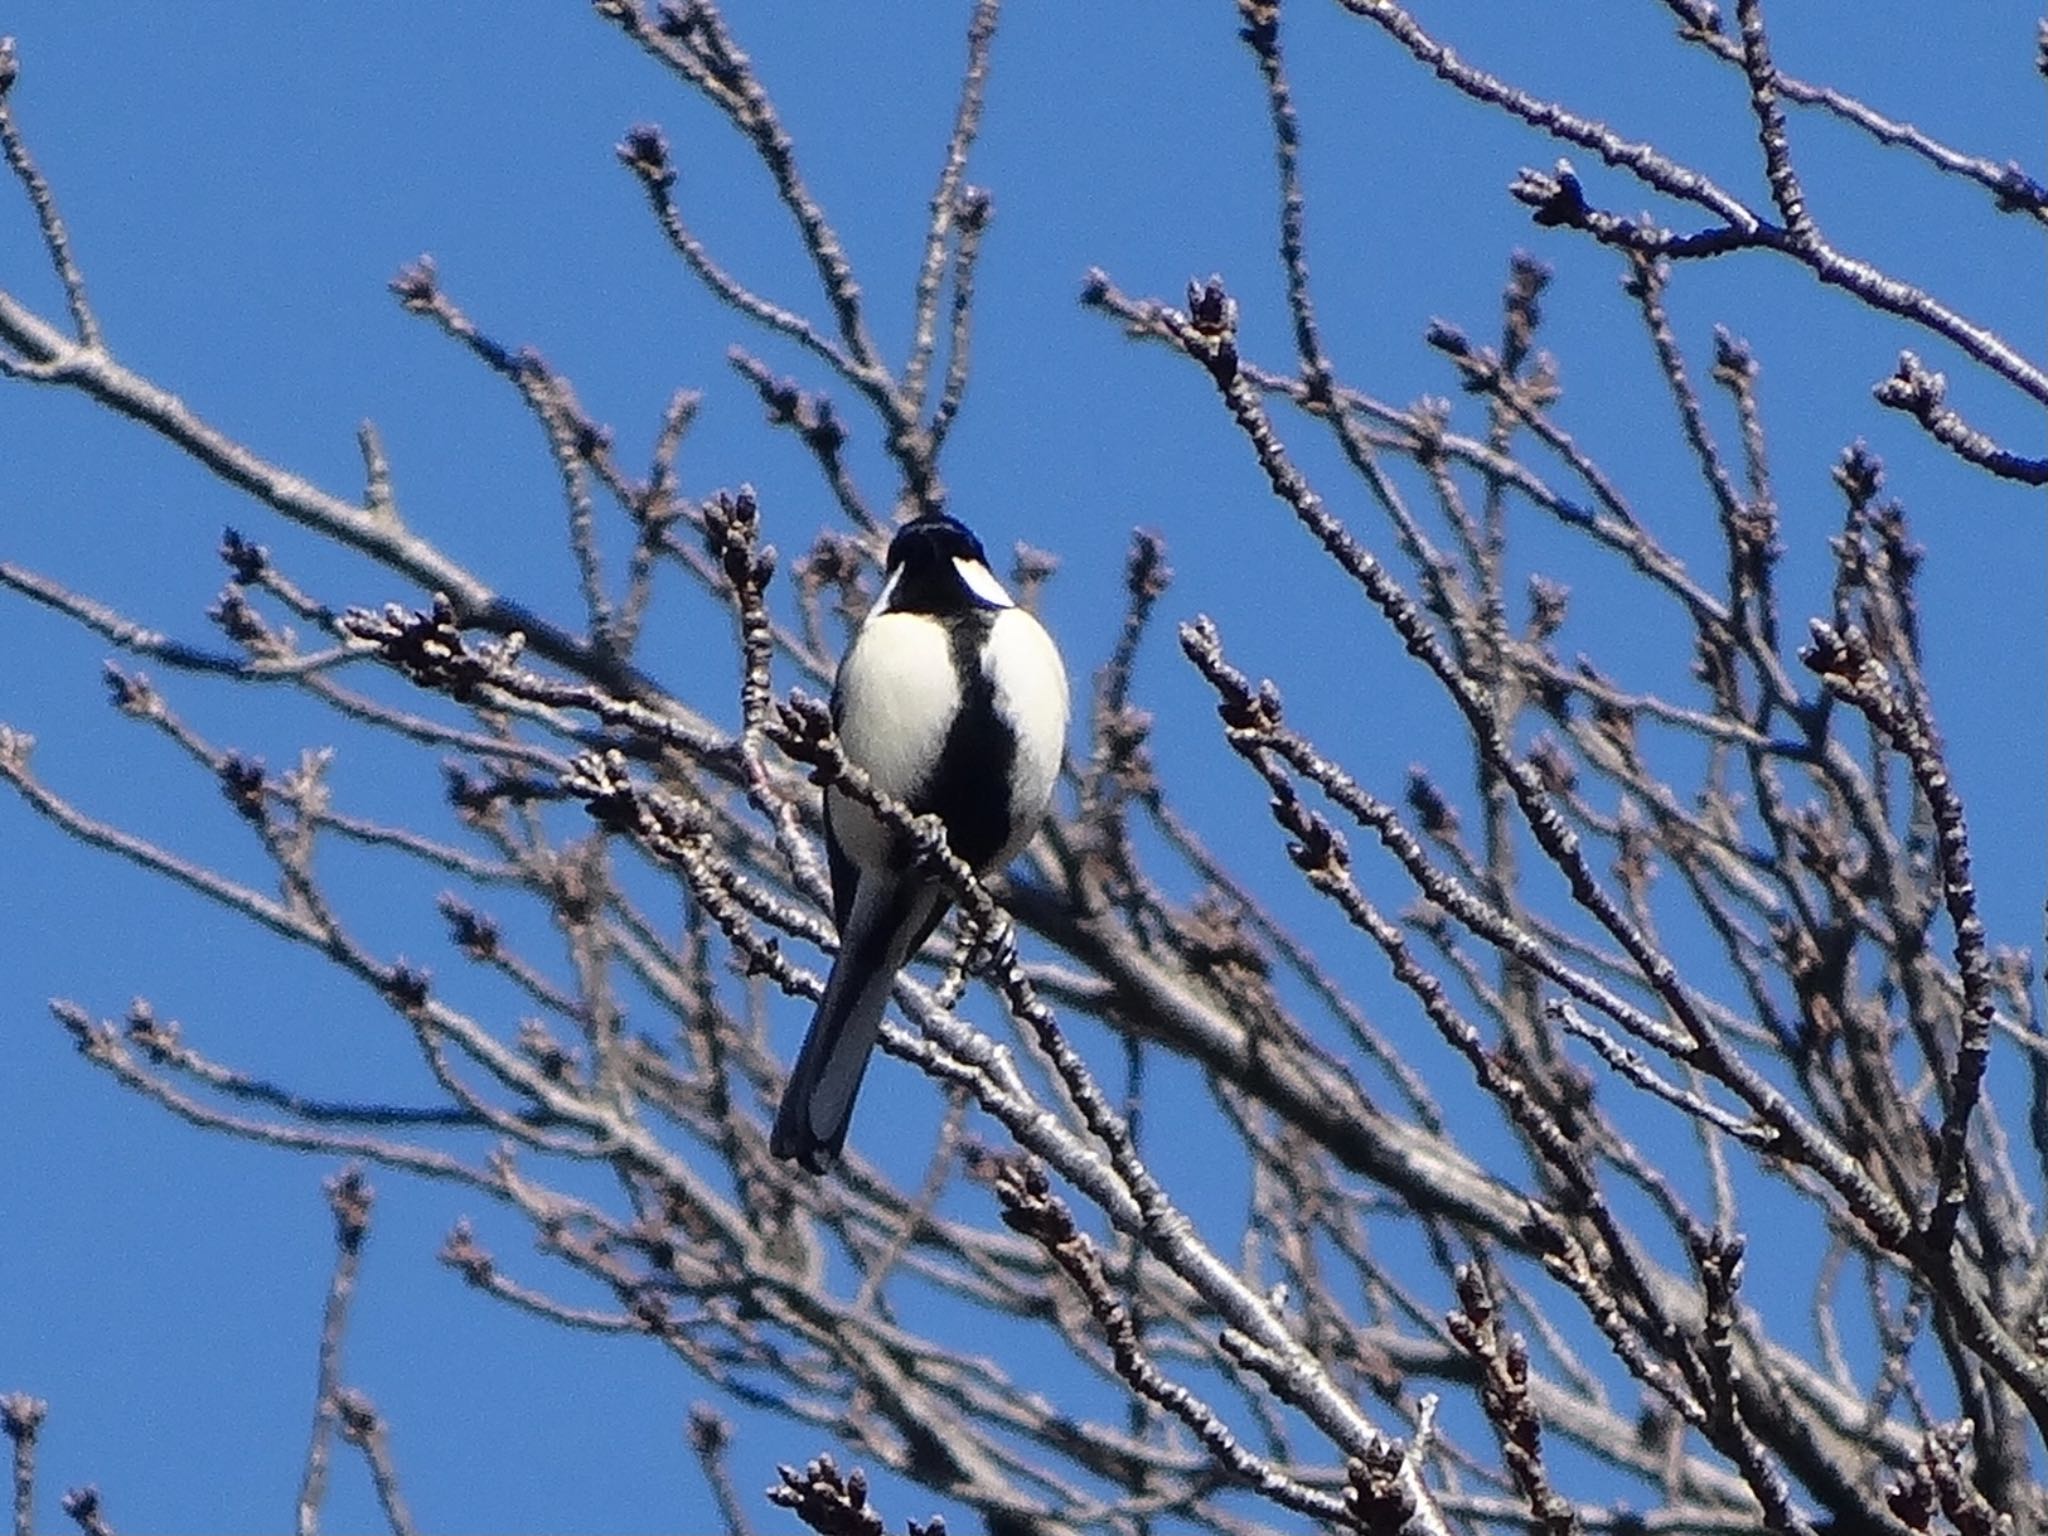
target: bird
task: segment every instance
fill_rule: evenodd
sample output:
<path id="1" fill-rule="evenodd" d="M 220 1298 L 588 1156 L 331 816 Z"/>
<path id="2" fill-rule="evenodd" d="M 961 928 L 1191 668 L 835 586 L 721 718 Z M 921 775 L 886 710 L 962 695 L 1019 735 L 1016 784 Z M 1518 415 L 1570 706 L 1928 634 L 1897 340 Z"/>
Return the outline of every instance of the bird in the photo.
<path id="1" fill-rule="evenodd" d="M 1017 605 L 991 570 L 983 546 L 967 525 L 944 513 L 924 513 L 901 525 L 889 545 L 881 590 L 841 659 L 831 700 L 831 716 L 846 759 L 865 771 L 875 790 L 914 813 L 939 817 L 952 852 L 981 876 L 1000 870 L 1028 844 L 1045 816 L 1061 769 L 1070 708 L 1067 673 L 1056 645 L 1036 617 Z M 826 842 L 839 947 L 822 996 L 785 1088 L 769 1140 L 772 1153 L 820 1176 L 830 1172 L 843 1151 L 856 1098 L 898 973 L 942 920 L 950 900 L 940 883 L 917 870 L 909 841 L 835 787 L 823 796 Z"/>

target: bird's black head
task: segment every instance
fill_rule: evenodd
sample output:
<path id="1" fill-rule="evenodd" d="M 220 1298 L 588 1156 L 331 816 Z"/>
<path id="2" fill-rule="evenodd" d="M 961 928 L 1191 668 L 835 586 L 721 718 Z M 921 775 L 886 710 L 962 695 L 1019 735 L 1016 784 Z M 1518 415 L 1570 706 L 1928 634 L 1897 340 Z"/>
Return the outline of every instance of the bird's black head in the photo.
<path id="1" fill-rule="evenodd" d="M 924 515 L 904 525 L 896 534 L 888 550 L 886 583 L 881 606 L 888 611 L 945 615 L 1014 606 L 990 568 L 984 549 L 975 534 L 962 523 L 946 515 Z"/>

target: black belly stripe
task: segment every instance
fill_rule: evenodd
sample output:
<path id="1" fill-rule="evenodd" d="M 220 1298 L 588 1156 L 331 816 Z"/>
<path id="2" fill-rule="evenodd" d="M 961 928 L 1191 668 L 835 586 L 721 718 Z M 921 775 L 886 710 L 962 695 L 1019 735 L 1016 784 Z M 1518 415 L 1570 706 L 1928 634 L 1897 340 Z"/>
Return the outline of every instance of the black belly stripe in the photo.
<path id="1" fill-rule="evenodd" d="M 978 611 L 953 623 L 950 639 L 952 658 L 964 688 L 960 711 L 947 736 L 938 762 L 909 802 L 915 811 L 938 815 L 946 827 L 952 850 L 971 866 L 981 870 L 999 854 L 1011 833 L 1008 781 L 1018 752 L 1015 732 L 996 710 L 994 685 L 983 669 L 981 654 L 995 615 Z"/>

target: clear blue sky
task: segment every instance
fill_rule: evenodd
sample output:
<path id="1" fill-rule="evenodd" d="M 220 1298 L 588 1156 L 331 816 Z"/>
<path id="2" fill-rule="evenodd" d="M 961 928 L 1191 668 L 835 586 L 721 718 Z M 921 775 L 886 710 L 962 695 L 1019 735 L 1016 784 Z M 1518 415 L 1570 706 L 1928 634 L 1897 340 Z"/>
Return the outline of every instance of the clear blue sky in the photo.
<path id="1" fill-rule="evenodd" d="M 612 147 L 628 123 L 664 124 L 698 228 L 726 264 L 784 302 L 819 310 L 781 213 L 715 116 L 577 4 L 367 0 L 341 8 L 239 3 L 110 8 L 14 0 L 18 115 L 59 196 L 113 349 L 271 458 L 345 494 L 358 485 L 354 425 L 378 422 L 408 517 L 488 579 L 567 609 L 574 595 L 551 466 L 513 394 L 389 299 L 399 265 L 431 251 L 450 294 L 499 339 L 537 344 L 638 463 L 674 387 L 709 392 L 683 467 L 687 492 L 757 484 L 773 540 L 794 554 L 829 512 L 812 476 L 721 359 L 737 339 L 789 369 L 796 361 L 710 302 L 666 250 Z M 1005 17 L 976 180 L 995 193 L 969 405 L 946 465 L 957 508 L 999 550 L 1022 538 L 1064 558 L 1047 611 L 1080 680 L 1101 660 L 1118 617 L 1117 566 L 1134 525 L 1162 529 L 1179 575 L 1165 617 L 1214 612 L 1241 665 L 1281 677 L 1296 717 L 1389 795 L 1411 761 L 1461 762 L 1440 701 L 1264 493 L 1200 376 L 1076 306 L 1082 273 L 1101 265 L 1128 291 L 1177 298 L 1188 276 L 1222 271 L 1243 303 L 1248 352 L 1287 358 L 1262 97 L 1230 6 L 1050 2 Z M 98 1482 L 118 1529 L 273 1530 L 288 1522 L 311 1405 L 316 1324 L 330 1251 L 320 1163 L 204 1136 L 123 1093 L 77 1058 L 44 1005 L 62 995 L 112 1017 L 141 992 L 218 1055 L 337 1095 L 366 1087 L 399 1056 L 389 1015 L 312 963 L 58 833 L 0 794 L 0 1387 L 47 1397 L 42 1520 L 67 1485 Z M 1714 526 L 1606 257 L 1531 224 L 1506 183 L 1558 150 L 1447 92 L 1367 26 L 1301 0 L 1289 7 L 1326 333 L 1344 379 L 1400 404 L 1456 386 L 1420 332 L 1437 315 L 1491 337 L 1508 252 L 1525 246 L 1556 265 L 1544 343 L 1561 357 L 1568 421 L 1678 549 L 1711 562 Z M 1993 936 L 2035 944 L 2044 886 L 2043 498 L 1964 473 L 1867 396 L 1906 344 L 1958 377 L 1954 403 L 2017 450 L 2043 450 L 2041 416 L 1943 351 L 1781 265 L 1743 259 L 1684 274 L 1673 304 L 1701 374 L 1717 322 L 1756 343 L 1785 523 L 1788 625 L 1825 610 L 1833 460 L 1857 436 L 1877 446 L 1926 546 L 1931 681 L 1972 813 Z M 349 1374 L 387 1413 L 412 1510 L 426 1529 L 620 1531 L 704 1527 L 713 1516 L 679 1426 L 703 1388 L 652 1345 L 570 1336 L 480 1303 L 432 1255 L 467 1198 L 374 1172 L 382 1198 L 352 1336 Z M 223 523 L 260 538 L 331 602 L 419 598 L 272 520 L 133 428 L 70 398 L 0 383 L 0 558 L 43 571 L 170 633 L 205 641 Z M 900 356 L 923 214 L 951 110 L 965 6 L 733 7 L 857 267 L 890 350 Z M 1421 9 L 1467 56 L 1692 161 L 1762 204 L 1753 135 L 1735 77 L 1675 43 L 1660 5 L 1543 6 L 1462 0 Z M 2043 135 L 2031 5 L 1999 0 L 1949 8 L 1843 0 L 1773 7 L 1782 67 L 1835 83 L 1975 154 L 2038 158 Z M 213 788 L 101 700 L 104 644 L 17 598 L 0 598 L 0 720 L 37 734 L 42 775 L 82 805 L 255 878 L 258 856 Z M 1941 293 L 2039 358 L 2046 330 L 2041 231 L 1807 113 L 1793 119 L 1817 214 L 1841 244 Z M 1186 805 L 1219 844 L 1270 879 L 1283 864 L 1163 626 L 1140 681 Z M 283 767 L 334 729 L 302 705 L 164 678 L 201 728 Z M 1572 642 L 1621 666 L 1633 590 L 1581 558 Z M 0 287 L 61 315 L 25 202 L 0 187 Z M 743 1492 L 820 1447 L 805 1431 L 745 1419 L 733 1466 Z M 452 974 L 427 891 L 366 926 L 392 949 Z M 431 776 L 393 782 L 343 758 L 336 785 L 370 813 L 431 792 Z M 375 1525 L 366 1480 L 342 1458 L 328 1528 Z M 1632 212 L 1646 196 L 1581 160 L 1593 199 Z M 1304 452 L 1366 535 L 1388 542 L 1316 448 Z M 703 694 L 686 655 L 723 656 L 723 629 L 699 614 L 713 648 L 674 656 L 675 687 Z M 500 1219 L 497 1248 L 535 1278 L 547 1269 Z M 932 1512 L 925 1495 L 889 1495 L 891 1522 Z M 1456 1082 L 1462 1070 L 1421 1039 L 1417 1061 Z M 1351 974 L 1369 999 L 1385 973 L 1364 955 Z M 880 1082 L 862 1120 L 875 1125 L 900 1084 Z"/>

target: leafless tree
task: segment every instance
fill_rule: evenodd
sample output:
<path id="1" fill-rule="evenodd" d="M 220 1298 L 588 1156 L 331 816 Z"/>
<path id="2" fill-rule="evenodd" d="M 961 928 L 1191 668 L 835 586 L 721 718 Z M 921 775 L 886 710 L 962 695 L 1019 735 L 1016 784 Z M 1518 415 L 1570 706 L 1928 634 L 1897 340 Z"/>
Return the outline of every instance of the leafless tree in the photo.
<path id="1" fill-rule="evenodd" d="M 359 492 L 323 489 L 227 433 L 114 350 L 23 126 L 33 76 L 0 63 L 0 137 L 69 305 L 53 315 L 0 288 L 0 368 L 18 387 L 77 392 L 164 439 L 249 499 L 380 567 L 379 588 L 313 592 L 247 534 L 229 533 L 212 643 L 175 639 L 11 562 L 0 583 L 104 638 L 113 703 L 221 789 L 267 855 L 272 883 L 243 880 L 90 814 L 37 772 L 26 733 L 0 729 L 0 773 L 30 807 L 81 841 L 183 885 L 375 990 L 446 1094 L 429 1109 L 330 1100 L 242 1071 L 139 1001 L 122 1020 L 53 1005 L 89 1061 L 172 1113 L 226 1135 L 359 1164 L 330 1182 L 338 1249 L 298 1526 L 316 1528 L 334 1436 L 369 1457 L 392 1530 L 410 1528 L 381 1418 L 340 1364 L 375 1167 L 521 1213 L 555 1262 L 602 1285 L 610 1307 L 576 1306 L 456 1223 L 441 1257 L 494 1302 L 670 1351 L 728 1399 L 782 1411 L 796 1452 L 778 1499 L 819 1532 L 881 1529 L 854 1463 L 893 1468 L 996 1530 L 1730 1531 L 2039 1531 L 2048 1521 L 2036 1475 L 2048 1430 L 2048 1047 L 2026 954 L 1994 944 L 1978 911 L 1968 822 L 1922 671 L 1921 550 L 1871 451 L 1844 448 L 1824 605 L 1780 592 L 1781 522 L 1752 347 L 1723 331 L 1703 359 L 1668 303 L 1705 261 L 1805 269 L 1813 300 L 1894 316 L 1979 384 L 2048 408 L 2048 372 L 2004 337 L 1830 239 L 1802 189 L 1796 120 L 1815 115 L 1981 192 L 1985 219 L 2048 223 L 2043 185 L 1774 66 L 1762 1 L 1666 0 L 1680 43 L 1739 80 L 1769 200 L 1752 204 L 1689 164 L 1463 60 L 1433 34 L 1426 6 L 1338 0 L 1440 82 L 1655 200 L 1671 223 L 1603 208 L 1567 161 L 1512 183 L 1560 259 L 1616 265 L 1696 471 L 1696 485 L 1632 490 L 1581 446 L 1540 332 L 1547 268 L 1514 255 L 1495 339 L 1438 323 L 1427 337 L 1470 404 L 1393 405 L 1337 371 L 1319 323 L 1299 153 L 1327 124 L 1297 105 L 1285 48 L 1300 1 L 1242 0 L 1232 18 L 1268 102 L 1292 356 L 1252 358 L 1221 279 L 1156 300 L 1089 273 L 1081 303 L 1216 391 L 1185 433 L 1231 440 L 1460 722 L 1466 765 L 1377 786 L 1344 765 L 1356 741 L 1310 739 L 1209 618 L 1187 616 L 1177 639 L 1295 870 L 1391 978 L 1362 995 L 1288 918 L 1303 896 L 1233 873 L 1182 806 L 1133 668 L 1169 589 L 1168 529 L 1131 538 L 1122 633 L 1092 678 L 1066 790 L 1042 838 L 1009 879 L 986 886 L 844 759 L 819 702 L 894 519 L 948 505 L 942 461 L 966 397 L 977 272 L 993 197 L 968 179 L 995 52 L 997 0 L 979 0 L 916 273 L 910 353 L 886 356 L 869 323 L 883 274 L 856 274 L 771 94 L 717 3 L 597 0 L 597 18 L 718 109 L 759 160 L 817 282 L 787 307 L 726 267 L 684 203 L 662 131 L 633 126 L 618 147 L 675 255 L 732 313 L 732 367 L 818 473 L 836 514 L 801 554 L 800 510 L 676 490 L 697 396 L 676 394 L 641 470 L 540 354 L 494 340 L 422 260 L 393 281 L 396 299 L 520 393 L 558 468 L 579 613 L 498 591 L 405 520 L 373 431 Z M 960 915 L 900 986 L 885 1049 L 933 1087 L 922 1175 L 898 1181 L 859 1153 L 822 1181 L 769 1159 L 765 1124 L 784 1071 L 764 1024 L 814 1000 L 831 944 L 816 787 L 830 782 L 902 827 Z M 293 693 L 331 712 L 334 736 L 446 759 L 446 803 L 389 824 L 335 803 L 321 749 L 279 772 L 187 723 L 177 680 L 193 673 Z M 423 969 L 370 946 L 317 859 L 341 842 L 380 848 L 436 886 L 454 946 L 528 999 L 517 1027 L 458 1007 Z M 1568 657 L 1572 593 L 1512 557 L 1531 536 L 1580 542 L 1657 631 L 1691 649 L 1691 677 L 1645 680 L 1630 656 Z M 1146 1085 L 1173 1058 L 1204 1075 L 1247 1203 L 1237 1223 L 1195 1220 Z M 731 608 L 739 724 L 706 666 L 681 676 L 641 645 L 659 575 L 679 572 Z M 2048 464 L 1995 442 L 1946 403 L 1944 378 L 1908 351 L 1874 397 L 1994 483 L 2048 484 Z M 1127 1404 L 1119 1416 L 1049 1401 L 942 1318 L 996 1312 Z M 1744 1292 L 1746 1236 L 1800 1222 L 1827 1255 L 1809 1296 L 1765 1302 Z M 733 1530 L 749 1519 L 723 1472 L 729 1431 L 711 1406 L 690 1427 Z M 25 1531 L 40 1404 L 12 1396 L 17 1528 Z M 1704 567 L 1672 549 L 1679 500 L 1712 509 L 1721 549 Z M 493 906 L 538 901 L 563 941 L 554 956 L 510 940 Z M 1385 1018 L 1408 1009 L 1442 1049 L 1398 1052 Z M 764 333 L 808 357 L 794 381 L 747 349 Z M 881 443 L 888 474 L 862 480 L 851 435 Z M 590 1165 L 613 1175 L 613 1199 L 569 1192 Z M 1987 1092 L 1994 1051 L 2030 1090 Z M 608 580 L 599 545 L 625 537 L 626 579 Z M 68 1506 L 84 1529 L 105 1528 L 89 1489 Z M 1023 557 L 1027 596 L 1052 566 Z"/>

